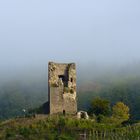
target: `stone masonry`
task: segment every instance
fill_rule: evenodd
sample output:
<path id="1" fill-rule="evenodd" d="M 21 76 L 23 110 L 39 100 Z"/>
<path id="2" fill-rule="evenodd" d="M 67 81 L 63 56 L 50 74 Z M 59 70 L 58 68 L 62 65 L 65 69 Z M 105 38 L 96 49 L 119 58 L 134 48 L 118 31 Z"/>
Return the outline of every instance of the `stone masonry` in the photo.
<path id="1" fill-rule="evenodd" d="M 76 67 L 75 63 L 65 64 L 56 63 L 52 62 L 49 62 L 48 67 L 48 86 L 49 106 L 49 110 L 50 114 L 56 114 L 60 113 L 67 114 L 76 114 L 77 110 L 77 106 L 76 89 Z"/>

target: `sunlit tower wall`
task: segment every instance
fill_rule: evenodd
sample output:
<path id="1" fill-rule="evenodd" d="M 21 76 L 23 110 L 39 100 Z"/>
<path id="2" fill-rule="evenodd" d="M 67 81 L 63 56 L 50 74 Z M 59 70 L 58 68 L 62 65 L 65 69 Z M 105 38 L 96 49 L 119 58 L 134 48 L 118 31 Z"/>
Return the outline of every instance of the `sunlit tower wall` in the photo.
<path id="1" fill-rule="evenodd" d="M 49 106 L 49 110 L 50 114 L 56 114 L 60 113 L 67 114 L 75 114 L 77 111 L 77 106 L 76 81 L 76 65 L 75 63 L 63 64 L 59 63 L 49 62 L 48 67 L 48 92 Z"/>

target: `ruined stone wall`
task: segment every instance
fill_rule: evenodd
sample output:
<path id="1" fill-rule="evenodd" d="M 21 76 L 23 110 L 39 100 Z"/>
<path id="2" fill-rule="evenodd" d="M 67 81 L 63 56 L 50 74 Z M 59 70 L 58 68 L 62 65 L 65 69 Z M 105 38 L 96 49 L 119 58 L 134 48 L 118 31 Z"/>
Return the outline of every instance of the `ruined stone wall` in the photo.
<path id="1" fill-rule="evenodd" d="M 61 64 L 57 63 L 49 62 L 48 71 L 48 80 L 49 100 L 49 104 L 50 114 L 61 113 L 71 114 L 75 114 L 77 111 L 77 106 L 76 89 L 76 67 L 74 63 L 68 64 Z"/>

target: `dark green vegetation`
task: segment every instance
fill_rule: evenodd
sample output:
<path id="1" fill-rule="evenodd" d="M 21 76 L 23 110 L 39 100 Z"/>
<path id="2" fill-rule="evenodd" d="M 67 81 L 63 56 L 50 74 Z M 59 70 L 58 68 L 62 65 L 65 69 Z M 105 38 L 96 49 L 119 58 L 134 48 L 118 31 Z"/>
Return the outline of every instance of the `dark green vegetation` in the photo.
<path id="1" fill-rule="evenodd" d="M 139 123 L 134 124 L 135 120 L 140 120 L 140 82 L 140 78 L 136 77 L 123 79 L 116 79 L 110 81 L 106 79 L 105 81 L 101 80 L 90 81 L 79 84 L 78 95 L 78 110 L 85 110 L 89 111 L 91 120 L 79 120 L 73 117 L 69 116 L 51 116 L 53 117 L 45 116 L 38 116 L 34 118 L 34 116 L 27 115 L 24 119 L 23 115 L 25 114 L 22 109 L 28 110 L 32 109 L 36 112 L 39 112 L 41 108 L 38 107 L 45 103 L 47 99 L 47 81 L 41 82 L 34 81 L 30 83 L 22 82 L 16 82 L 6 83 L 0 86 L 0 120 L 16 117 L 16 119 L 12 119 L 5 121 L 0 121 L 0 140 L 74 140 L 79 139 L 83 136 L 86 136 L 88 140 L 103 140 L 101 139 L 110 140 L 122 140 L 126 139 L 129 140 L 133 140 L 140 139 L 140 127 Z M 33 108 L 38 108 L 38 110 Z M 18 117 L 22 116 L 22 118 Z"/>
<path id="2" fill-rule="evenodd" d="M 111 111 L 110 102 L 107 100 L 106 100 L 99 98 L 94 98 L 96 99 L 92 100 L 91 105 L 89 109 L 89 114 L 94 113 L 96 115 L 100 115 L 101 114 L 105 116 L 108 116 L 109 115 Z"/>
<path id="3" fill-rule="evenodd" d="M 114 124 L 106 123 L 98 123 L 94 120 L 93 119 L 89 120 L 85 120 L 83 119 L 79 120 L 73 117 L 69 116 L 50 116 L 52 117 L 46 116 L 38 116 L 35 118 L 22 118 L 14 119 L 6 121 L 0 123 L 0 140 L 77 140 L 75 139 L 80 140 L 81 137 L 85 137 L 89 140 L 117 140 L 125 140 L 123 139 L 132 140 L 136 140 L 140 138 L 140 126 L 139 124 L 131 126 L 118 126 Z"/>
<path id="4" fill-rule="evenodd" d="M 1 86 L 0 87 L 0 119 L 6 119 L 19 116 L 23 116 L 23 113 L 24 115 L 23 109 L 28 110 L 32 108 L 35 108 L 41 105 L 47 101 L 47 91 L 46 84 L 45 82 L 35 81 L 29 83 L 16 81 L 17 82 L 12 82 L 6 83 Z"/>
<path id="5" fill-rule="evenodd" d="M 130 109 L 131 119 L 135 120 L 139 120 L 140 118 L 140 82 L 140 78 L 127 78 L 125 79 L 120 79 L 113 81 L 109 82 L 111 83 L 102 82 L 104 83 L 98 82 L 93 82 L 93 85 L 90 86 L 94 87 L 94 90 L 92 89 L 84 91 L 85 92 L 81 91 L 78 95 L 79 107 L 79 109 L 88 110 L 90 103 L 94 98 L 98 97 L 109 100 L 112 106 L 117 102 L 121 101 L 127 105 Z"/>
<path id="6" fill-rule="evenodd" d="M 91 105 L 89 109 L 89 114 L 92 119 L 96 120 L 96 122 L 101 123 L 105 123 L 109 124 L 110 123 L 115 125 L 130 124 L 131 120 L 132 121 L 129 117 L 130 117 L 129 111 L 129 107 L 122 102 L 118 102 L 111 108 L 109 101 L 108 101 L 104 99 L 99 98 L 95 98 L 91 103 Z"/>
<path id="7" fill-rule="evenodd" d="M 130 109 L 131 119 L 135 120 L 139 120 L 140 118 L 140 79 L 139 77 L 135 78 L 130 77 L 132 78 L 127 78 L 122 80 L 121 78 L 110 81 L 108 80 L 110 79 L 105 78 L 103 79 L 107 79 L 105 81 L 101 80 L 90 81 L 86 82 L 85 80 L 83 85 L 82 83 L 78 85 L 79 89 L 78 90 L 78 109 L 81 110 L 88 110 L 90 103 L 94 98 L 99 97 L 106 99 L 111 102 L 110 103 L 112 107 L 116 102 L 121 101 L 127 105 Z M 27 82 L 18 82 L 20 81 L 14 82 L 6 83 L 0 86 L 0 119 L 5 119 L 18 116 L 23 115 L 23 109 L 30 110 L 28 109 L 33 109 L 39 106 L 40 106 L 47 101 L 47 81 L 48 80 L 39 82 L 41 81 L 34 80 L 34 81 L 26 83 Z"/>

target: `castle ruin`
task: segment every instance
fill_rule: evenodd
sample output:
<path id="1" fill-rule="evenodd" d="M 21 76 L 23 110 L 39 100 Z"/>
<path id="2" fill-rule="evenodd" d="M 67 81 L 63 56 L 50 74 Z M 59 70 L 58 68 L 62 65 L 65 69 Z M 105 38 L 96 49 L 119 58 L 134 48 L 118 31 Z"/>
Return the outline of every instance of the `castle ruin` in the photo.
<path id="1" fill-rule="evenodd" d="M 49 110 L 50 114 L 56 114 L 60 113 L 67 114 L 76 114 L 77 110 L 77 106 L 76 89 L 76 67 L 75 63 L 65 64 L 56 63 L 52 62 L 49 62 L 48 67 L 48 86 L 49 106 Z"/>

